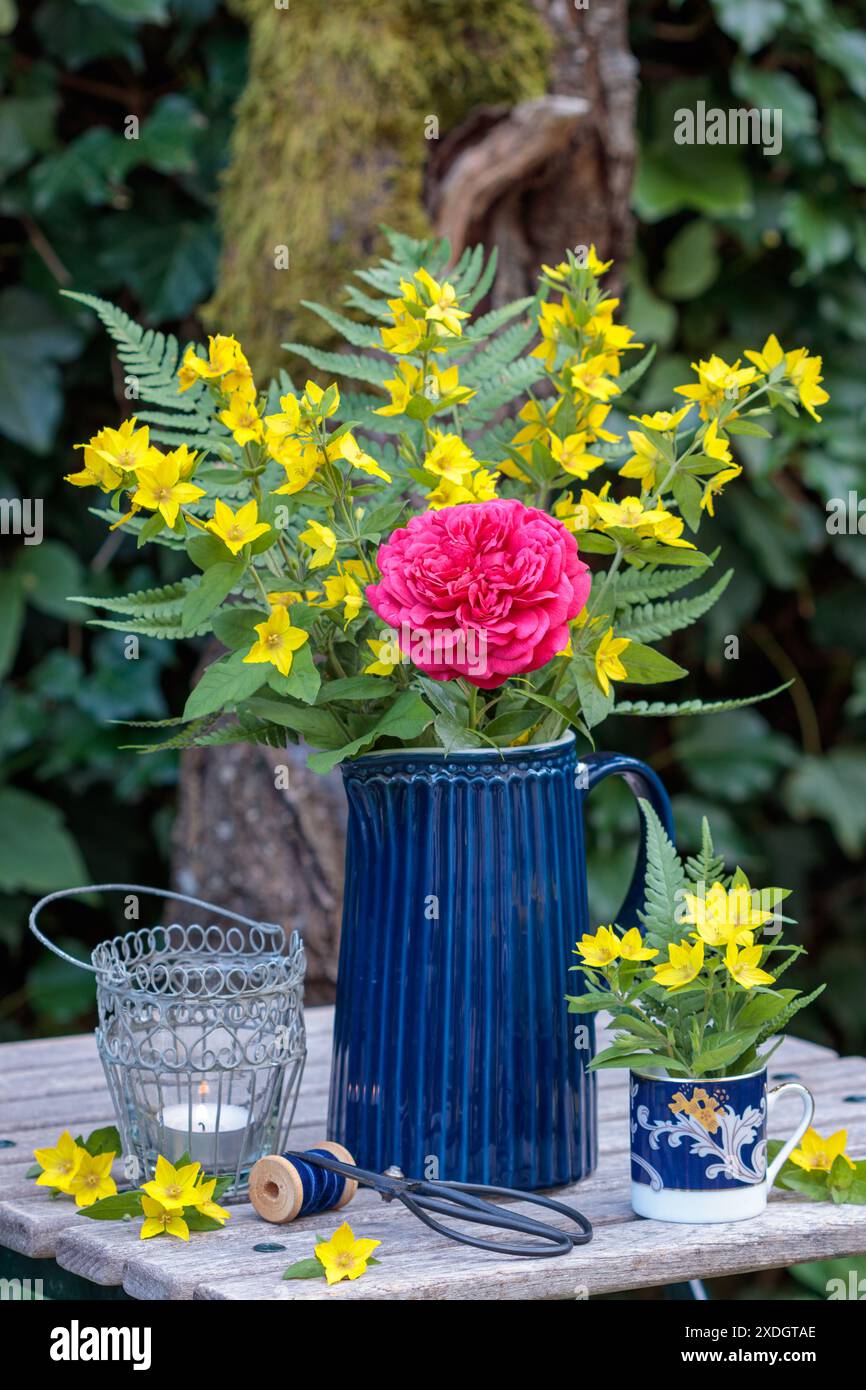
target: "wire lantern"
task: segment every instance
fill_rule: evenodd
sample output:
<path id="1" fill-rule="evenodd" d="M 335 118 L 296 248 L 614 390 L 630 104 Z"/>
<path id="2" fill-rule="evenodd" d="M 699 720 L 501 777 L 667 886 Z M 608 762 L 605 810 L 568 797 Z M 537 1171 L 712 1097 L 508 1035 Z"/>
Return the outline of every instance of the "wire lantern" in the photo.
<path id="1" fill-rule="evenodd" d="M 96 1032 L 97 1049 L 106 1075 L 123 1147 L 124 1175 L 135 1185 L 153 1175 L 158 1154 L 175 1163 L 186 1155 L 210 1175 L 231 1175 L 232 1183 L 220 1200 L 244 1195 L 250 1170 L 261 1156 L 286 1149 L 307 1052 L 302 1003 L 305 954 L 297 931 L 287 941 L 281 926 L 258 922 L 182 894 L 140 886 L 112 884 L 66 890 L 45 896 L 31 912 L 30 927 L 39 940 L 62 959 L 95 973 L 99 1022 Z M 96 945 L 89 965 L 70 956 L 46 938 L 36 924 L 39 911 L 57 899 L 109 891 L 166 898 L 202 909 L 217 922 L 139 928 Z"/>

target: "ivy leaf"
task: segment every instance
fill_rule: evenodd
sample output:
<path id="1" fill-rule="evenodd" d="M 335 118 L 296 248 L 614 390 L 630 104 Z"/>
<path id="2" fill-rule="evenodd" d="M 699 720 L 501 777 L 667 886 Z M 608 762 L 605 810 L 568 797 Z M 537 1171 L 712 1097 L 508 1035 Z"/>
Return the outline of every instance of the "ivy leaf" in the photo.
<path id="1" fill-rule="evenodd" d="M 738 43 L 745 53 L 752 54 L 764 46 L 779 30 L 785 22 L 787 10 L 784 0 L 760 0 L 759 5 L 753 0 L 713 0 L 713 6 L 720 28 Z"/>
<path id="2" fill-rule="evenodd" d="M 833 749 L 823 757 L 806 757 L 801 760 L 790 775 L 784 789 L 784 797 L 789 810 L 794 817 L 801 820 L 813 816 L 828 822 L 840 846 L 851 859 L 858 858 L 866 845 L 866 748 L 853 746 Z"/>
<path id="3" fill-rule="evenodd" d="M 92 1157 L 108 1153 L 120 1154 L 122 1147 L 121 1141 L 117 1127 L 112 1125 L 95 1130 L 89 1136 L 83 1146 Z"/>

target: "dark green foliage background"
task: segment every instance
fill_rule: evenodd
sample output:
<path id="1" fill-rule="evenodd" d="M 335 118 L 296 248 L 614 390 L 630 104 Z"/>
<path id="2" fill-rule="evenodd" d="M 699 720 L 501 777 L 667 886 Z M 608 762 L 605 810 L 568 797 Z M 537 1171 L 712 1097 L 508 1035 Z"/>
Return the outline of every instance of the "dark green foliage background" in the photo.
<path id="1" fill-rule="evenodd" d="M 634 195 L 640 230 L 625 313 L 643 341 L 659 341 L 661 352 L 642 389 L 646 406 L 664 405 L 699 353 L 737 354 L 776 331 L 785 344 L 823 353 L 831 400 L 823 427 L 791 419 L 774 442 L 737 440 L 748 475 L 726 493 L 713 534 L 738 575 L 710 617 L 669 649 L 696 673 L 672 697 L 744 695 L 798 676 L 796 691 L 758 709 L 679 723 L 621 719 L 605 729 L 606 743 L 648 758 L 672 788 L 683 848 L 693 848 L 701 814 L 710 813 L 719 846 L 758 882 L 789 885 L 809 958 L 798 985 L 827 978 L 831 988 L 800 1026 L 847 1052 L 866 1046 L 864 1013 L 866 781 L 866 537 L 828 534 L 826 502 L 863 488 L 863 346 L 866 341 L 866 28 L 857 29 L 856 7 L 816 0 L 692 0 L 685 4 L 633 3 L 632 45 L 641 63 L 641 164 Z M 73 466 L 72 444 L 134 409 L 108 371 L 109 347 L 90 316 L 58 298 L 65 285 L 109 297 L 148 324 L 194 337 L 196 309 L 213 291 L 218 250 L 214 200 L 234 105 L 245 79 L 246 31 L 214 0 L 42 0 L 15 13 L 14 0 L 0 0 L 0 24 L 13 38 L 0 61 L 0 207 L 3 286 L 0 296 L 0 494 L 44 498 L 47 542 L 37 548 L 4 536 L 0 577 L 0 668 L 8 678 L 0 706 L 0 962 L 5 986 L 0 1038 L 87 1027 L 93 1016 L 90 984 L 35 947 L 23 924 L 35 894 L 76 881 L 165 881 L 176 764 L 169 755 L 145 759 L 117 750 L 124 737 L 109 721 L 158 717 L 180 708 L 195 653 L 144 642 L 138 661 L 124 660 L 121 634 L 92 634 L 64 594 L 124 591 L 173 578 L 171 551 L 135 552 L 128 539 L 111 539 L 60 479 Z M 674 112 L 699 100 L 725 108 L 751 103 L 783 109 L 784 150 L 773 159 L 754 149 L 673 145 Z M 608 921 L 633 852 L 637 813 L 625 789 L 605 786 L 591 801 L 593 912 Z M 105 905 L 53 918 L 54 929 L 86 949 L 113 924 Z M 123 133 L 130 113 L 141 120 L 137 140 Z M 725 657 L 730 636 L 739 639 L 737 658 Z"/>

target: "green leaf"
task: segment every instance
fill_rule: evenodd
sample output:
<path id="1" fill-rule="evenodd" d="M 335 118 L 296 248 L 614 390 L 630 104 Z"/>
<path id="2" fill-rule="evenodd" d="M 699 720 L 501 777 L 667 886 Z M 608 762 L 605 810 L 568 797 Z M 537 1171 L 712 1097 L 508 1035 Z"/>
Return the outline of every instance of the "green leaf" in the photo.
<path id="1" fill-rule="evenodd" d="M 751 190 L 749 178 L 741 152 L 724 146 L 713 147 L 711 153 L 704 146 L 671 144 L 669 134 L 662 143 L 644 148 L 641 153 L 633 199 L 638 216 L 651 223 L 678 212 L 690 209 L 712 217 L 746 217 L 751 210 Z"/>
<path id="2" fill-rule="evenodd" d="M 185 1207 L 180 1215 L 187 1224 L 188 1228 L 191 1232 L 204 1232 L 218 1230 L 223 1228 L 223 1222 L 192 1207 Z"/>
<path id="3" fill-rule="evenodd" d="M 268 678 L 268 686 L 279 694 L 298 699 L 311 706 L 316 700 L 321 686 L 321 676 L 314 662 L 309 641 L 293 653 L 291 670 L 286 677 L 273 668 Z"/>
<path id="4" fill-rule="evenodd" d="M 416 737 L 433 722 L 434 712 L 415 691 L 405 691 L 367 732 L 339 749 L 312 754 L 307 763 L 313 771 L 328 772 L 338 763 L 359 753 L 382 737 L 391 737 L 406 742 Z"/>
<path id="5" fill-rule="evenodd" d="M 209 665 L 188 698 L 183 713 L 184 720 L 191 720 L 236 705 L 250 696 L 264 684 L 270 669 L 266 664 L 243 664 L 243 653 L 237 651 L 230 656 L 220 658 Z"/>
<path id="6" fill-rule="evenodd" d="M 0 574 L 0 677 L 5 676 L 14 663 L 18 650 L 23 623 L 25 608 L 22 583 L 19 575 L 12 573 Z"/>
<path id="7" fill-rule="evenodd" d="M 638 642 L 630 642 L 629 646 L 622 652 L 620 658 L 627 674 L 624 679 L 631 683 L 647 684 L 665 682 L 680 678 L 688 674 L 687 670 L 651 647 Z"/>
<path id="8" fill-rule="evenodd" d="M 317 747 L 338 748 L 344 743 L 345 731 L 332 713 L 326 709 L 317 707 L 301 707 L 266 696 L 256 696 L 244 705 L 253 715 L 301 734 L 308 742 Z"/>
<path id="9" fill-rule="evenodd" d="M 243 648 L 248 649 L 256 639 L 255 626 L 267 620 L 267 614 L 263 609 L 237 604 L 233 604 L 225 607 L 215 614 L 212 625 L 213 633 L 222 644 L 232 649 Z"/>
<path id="10" fill-rule="evenodd" d="M 622 372 L 617 379 L 621 393 L 627 393 L 642 378 L 652 363 L 656 355 L 657 348 L 654 344 L 636 364 Z"/>
<path id="11" fill-rule="evenodd" d="M 99 1200 L 89 1206 L 81 1208 L 78 1214 L 94 1220 L 120 1220 L 127 1216 L 137 1217 L 142 1215 L 142 1207 L 141 1203 L 142 1193 L 139 1189 L 131 1192 L 118 1193 Z"/>
<path id="12" fill-rule="evenodd" d="M 92 1131 L 83 1146 L 91 1156 L 96 1156 L 109 1153 L 120 1154 L 122 1150 L 121 1140 L 116 1126 L 112 1125 Z"/>
<path id="13" fill-rule="evenodd" d="M 742 1053 L 745 1046 L 750 1044 L 750 1036 L 747 1030 L 739 1030 L 724 1042 L 719 1041 L 703 1050 L 694 1057 L 692 1064 L 694 1075 L 702 1076 L 711 1071 L 721 1070 L 737 1059 Z M 714 1041 L 710 1034 L 710 1042 Z"/>
<path id="14" fill-rule="evenodd" d="M 0 789 L 0 821 L 4 828 L 0 841 L 0 887 L 5 892 L 23 891 L 43 893 L 59 888 L 85 884 L 88 880 L 88 872 L 74 839 L 65 827 L 61 812 L 48 802 L 27 792 L 7 786 Z"/>
<path id="15" fill-rule="evenodd" d="M 800 136 L 814 134 L 817 129 L 817 110 L 814 96 L 787 71 L 756 66 L 750 66 L 738 57 L 731 70 L 731 83 L 733 91 L 754 109 L 782 110 L 783 116 L 784 139 L 792 140 Z"/>
<path id="16" fill-rule="evenodd" d="M 0 292 L 0 433 L 38 455 L 46 455 L 52 446 L 62 407 L 61 379 L 58 365 L 75 357 L 80 351 L 82 339 L 79 329 L 49 301 L 28 289 L 15 287 Z"/>
<path id="17" fill-rule="evenodd" d="M 197 587 L 190 589 L 186 596 L 182 611 L 182 628 L 187 632 L 194 632 L 222 602 L 237 584 L 245 569 L 245 562 L 240 560 L 218 562 L 205 570 Z"/>
<path id="18" fill-rule="evenodd" d="M 316 1257 L 309 1257 L 298 1261 L 287 1268 L 282 1275 L 282 1280 L 325 1278 L 325 1268 Z"/>
<path id="19" fill-rule="evenodd" d="M 659 291 L 664 297 L 679 301 L 696 298 L 714 284 L 719 274 L 721 263 L 716 247 L 717 237 L 716 229 L 710 222 L 702 219 L 696 219 L 687 223 L 674 237 L 667 247 L 664 267 L 658 282 Z"/>
<path id="20" fill-rule="evenodd" d="M 316 703 L 322 705 L 336 701 L 362 702 L 391 696 L 396 687 L 395 682 L 385 677 L 361 674 L 329 681 L 323 685 L 319 693 Z"/>
<path id="21" fill-rule="evenodd" d="M 840 846 L 851 859 L 857 858 L 866 846 L 866 749 L 856 746 L 835 748 L 822 757 L 811 756 L 802 758 L 789 777 L 784 789 L 784 798 L 791 815 L 802 820 L 815 816 L 829 823 Z"/>
<path id="22" fill-rule="evenodd" d="M 757 4 L 752 0 L 711 0 L 720 28 L 738 43 L 744 52 L 751 54 L 764 46 L 782 28 L 786 18 L 786 6 L 783 0 L 762 0 Z"/>
<path id="23" fill-rule="evenodd" d="M 846 259 L 851 253 L 853 242 L 848 222 L 827 201 L 819 196 L 797 191 L 787 194 L 784 202 L 781 220 L 791 244 L 801 252 L 808 272 L 813 275 Z"/>

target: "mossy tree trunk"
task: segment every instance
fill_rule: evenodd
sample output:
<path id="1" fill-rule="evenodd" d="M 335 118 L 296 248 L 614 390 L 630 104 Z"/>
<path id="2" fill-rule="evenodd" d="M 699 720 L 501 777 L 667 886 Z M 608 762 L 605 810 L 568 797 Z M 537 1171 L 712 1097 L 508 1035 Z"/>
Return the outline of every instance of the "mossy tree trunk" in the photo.
<path id="1" fill-rule="evenodd" d="M 279 7 L 268 0 L 229 0 L 251 26 L 251 72 L 239 109 L 221 204 L 224 246 L 218 291 L 204 313 L 208 326 L 240 337 L 261 380 L 288 362 L 279 345 L 288 339 L 322 343 L 327 326 L 301 306 L 305 298 L 338 305 L 343 281 L 378 254 L 380 223 L 418 234 L 433 230 L 450 234 L 456 253 L 475 240 L 500 249 L 494 303 L 528 292 L 540 263 L 560 260 L 566 247 L 595 242 L 602 256 L 622 262 L 630 250 L 629 196 L 634 164 L 636 72 L 626 41 L 627 0 L 590 0 L 585 10 L 571 0 L 344 0 Z M 175 840 L 176 886 L 304 931 L 310 955 L 309 1000 L 322 1001 L 332 990 L 338 941 L 344 823 L 339 774 L 320 781 L 305 772 L 298 749 L 282 755 L 243 746 L 185 753 Z M 275 763 L 289 766 L 288 787 L 281 787 Z"/>

